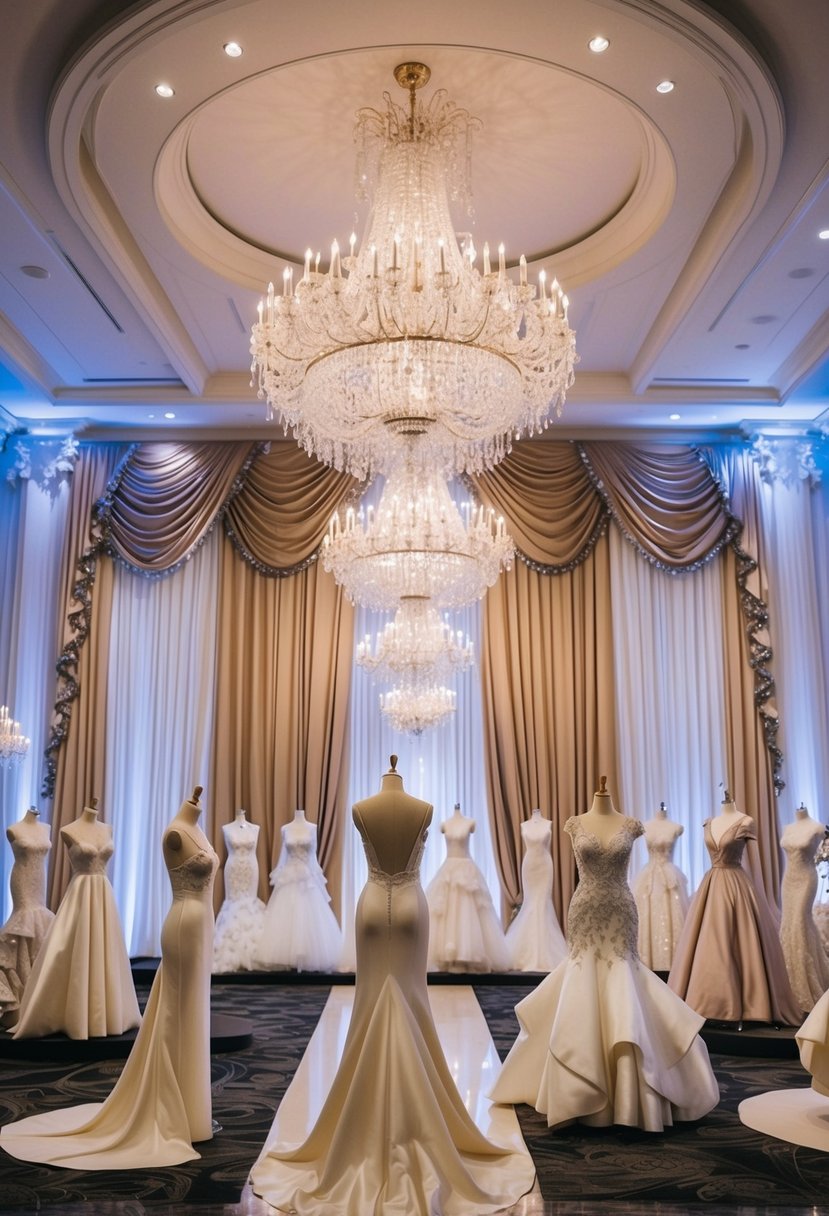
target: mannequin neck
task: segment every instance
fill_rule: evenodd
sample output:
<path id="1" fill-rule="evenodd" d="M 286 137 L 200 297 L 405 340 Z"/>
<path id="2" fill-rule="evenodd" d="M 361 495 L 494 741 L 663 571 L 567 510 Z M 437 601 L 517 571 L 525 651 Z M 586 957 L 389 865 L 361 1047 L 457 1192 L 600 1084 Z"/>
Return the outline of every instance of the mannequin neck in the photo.
<path id="1" fill-rule="evenodd" d="M 294 822 L 304 823 L 307 822 L 304 809 L 296 809 L 294 815 Z"/>
<path id="2" fill-rule="evenodd" d="M 797 820 L 805 820 L 810 818 L 808 809 L 804 806 L 797 807 L 795 814 Z"/>
<path id="3" fill-rule="evenodd" d="M 247 823 L 246 812 L 244 809 L 238 809 L 235 816 L 235 822 L 244 824 Z"/>
<path id="4" fill-rule="evenodd" d="M 734 801 L 728 800 L 730 801 L 722 801 L 720 808 L 720 814 L 725 815 L 735 815 L 739 814 L 737 806 Z"/>
<path id="5" fill-rule="evenodd" d="M 196 803 L 191 800 L 187 800 L 182 804 L 178 813 L 177 818 L 182 820 L 191 825 L 195 825 L 200 817 L 201 811 L 201 807 Z"/>
<path id="6" fill-rule="evenodd" d="M 381 777 L 381 792 L 399 792 L 403 791 L 403 781 L 401 776 L 395 772 L 388 772 Z"/>
<path id="7" fill-rule="evenodd" d="M 98 823 L 98 814 L 97 809 L 85 806 L 82 811 L 80 818 L 83 822 L 90 824 Z"/>
<path id="8" fill-rule="evenodd" d="M 615 813 L 615 808 L 609 793 L 597 791 L 594 796 L 590 811 L 600 815 L 609 815 Z"/>
<path id="9" fill-rule="evenodd" d="M 31 806 L 25 813 L 23 817 L 23 822 L 28 823 L 39 823 L 39 813 L 37 809 Z"/>
<path id="10" fill-rule="evenodd" d="M 656 813 L 656 817 L 663 820 L 667 818 L 667 810 L 665 804 L 661 803 Z"/>
<path id="11" fill-rule="evenodd" d="M 541 810 L 537 808 L 532 810 L 531 815 L 532 820 L 539 820 L 541 817 Z"/>

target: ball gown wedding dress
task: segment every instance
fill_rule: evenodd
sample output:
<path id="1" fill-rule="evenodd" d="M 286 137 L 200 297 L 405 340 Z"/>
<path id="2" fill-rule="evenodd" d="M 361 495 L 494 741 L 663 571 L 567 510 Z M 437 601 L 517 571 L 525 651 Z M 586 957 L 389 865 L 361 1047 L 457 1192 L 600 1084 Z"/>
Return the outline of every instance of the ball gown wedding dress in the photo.
<path id="1" fill-rule="evenodd" d="M 631 848 L 642 827 L 638 821 L 624 816 L 620 829 L 605 845 L 576 816 L 564 825 L 572 840 L 580 881 L 571 900 L 568 917 L 569 957 L 515 1008 L 521 1028 L 491 1095 L 497 1102 L 526 1102 L 546 1116 L 549 1126 L 559 1126 L 577 1120 L 593 1126 L 620 1124 L 658 1133 L 675 1120 L 698 1120 L 715 1106 L 720 1098 L 704 1044 L 697 1034 L 704 1020 L 674 995 L 658 977 L 637 958 L 637 911 L 626 877 Z"/>
<path id="2" fill-rule="evenodd" d="M 431 970 L 487 972 L 509 970 L 511 963 L 504 936 L 484 876 L 470 854 L 469 841 L 476 822 L 472 819 L 457 813 L 440 825 L 446 841 L 447 857 L 426 890 L 430 922 L 428 965 Z"/>
<path id="3" fill-rule="evenodd" d="M 429 1005 L 426 983 L 428 911 L 418 872 L 426 830 L 420 831 L 404 870 L 390 875 L 380 868 L 373 847 L 355 813 L 355 821 L 364 843 L 369 875 L 356 909 L 357 976 L 354 1007 L 340 1065 L 313 1131 L 299 1148 L 282 1150 L 277 1145 L 259 1159 L 251 1174 L 253 1190 L 278 1209 L 317 1216 L 329 1212 L 338 1216 L 467 1216 L 495 1212 L 518 1200 L 533 1185 L 534 1171 L 529 1157 L 500 1148 L 484 1137 L 469 1116 L 443 1056 Z"/>
<path id="4" fill-rule="evenodd" d="M 342 949 L 342 933 L 331 907 L 325 876 L 317 860 L 317 832 L 315 824 L 302 820 L 300 826 L 296 819 L 281 828 L 281 850 L 277 865 L 270 875 L 272 892 L 264 915 L 261 934 L 253 956 L 254 967 L 262 969 L 294 968 L 303 971 L 333 971 L 337 966 Z"/>
<path id="5" fill-rule="evenodd" d="M 796 833 L 789 830 L 799 828 L 800 824 L 790 824 L 783 832 L 780 843 L 786 854 L 787 859 L 781 887 L 781 910 L 780 939 L 789 980 L 798 1003 L 803 1011 L 810 1011 L 829 986 L 829 960 L 825 952 L 812 911 L 817 889 L 817 873 L 814 858 L 817 847 L 823 836 L 823 826 L 817 823 L 814 833 L 798 840 Z"/>
<path id="6" fill-rule="evenodd" d="M 67 846 L 73 876 L 38 955 L 23 994 L 14 1038 L 43 1036 L 62 1031 L 74 1040 L 121 1034 L 141 1021 L 119 915 L 106 869 L 114 848 L 111 835 L 99 842 L 74 840 Z"/>
<path id="7" fill-rule="evenodd" d="M 557 918 L 552 900 L 553 868 L 550 847 L 552 828 L 551 822 L 536 815 L 520 825 L 525 852 L 522 863 L 522 905 L 507 929 L 506 939 L 512 967 L 518 970 L 535 971 L 550 971 L 567 957 L 567 944 Z"/>
<path id="8" fill-rule="evenodd" d="M 752 818 L 743 814 L 725 828 L 718 841 L 713 837 L 710 818 L 704 822 L 704 839 L 712 863 L 692 901 L 675 954 L 669 978 L 669 986 L 703 1017 L 728 1022 L 752 1021 L 799 1025 L 803 1017 L 790 987 L 776 926 L 763 896 L 759 896 L 741 863 L 746 842 L 756 837 Z"/>
<path id="9" fill-rule="evenodd" d="M 140 1031 L 116 1085 L 104 1103 L 83 1105 L 32 1116 L 2 1128 L 0 1144 L 8 1153 L 23 1160 L 85 1170 L 111 1170 L 171 1166 L 200 1157 L 191 1144 L 212 1138 L 212 1115 L 210 1085 L 210 968 L 213 922 L 211 892 L 218 859 L 213 851 L 200 848 L 179 865 L 167 867 L 174 899 L 161 931 L 161 960 L 146 1007 Z"/>
<path id="10" fill-rule="evenodd" d="M 225 898 L 216 920 L 213 949 L 213 971 L 218 974 L 252 969 L 254 951 L 261 938 L 264 922 L 265 904 L 258 896 L 259 871 L 256 850 L 260 827 L 248 822 L 244 817 L 240 817 L 222 828 L 227 851 L 227 858 L 224 868 Z"/>
<path id="11" fill-rule="evenodd" d="M 654 970 L 669 972 L 689 904 L 686 877 L 672 860 L 676 839 L 682 830 L 681 826 L 666 820 L 656 819 L 645 825 L 645 839 L 649 860 L 634 880 L 632 888 L 639 919 L 638 950 L 641 961 Z"/>
<path id="12" fill-rule="evenodd" d="M 19 1004 L 41 946 L 54 920 L 54 915 L 45 905 L 46 881 L 45 861 L 51 847 L 48 831 L 44 825 L 34 824 L 35 830 L 13 835 L 10 839 L 14 860 L 10 877 L 12 913 L 0 931 L 0 1005 L 3 1026 L 13 1025 L 17 1019 Z"/>

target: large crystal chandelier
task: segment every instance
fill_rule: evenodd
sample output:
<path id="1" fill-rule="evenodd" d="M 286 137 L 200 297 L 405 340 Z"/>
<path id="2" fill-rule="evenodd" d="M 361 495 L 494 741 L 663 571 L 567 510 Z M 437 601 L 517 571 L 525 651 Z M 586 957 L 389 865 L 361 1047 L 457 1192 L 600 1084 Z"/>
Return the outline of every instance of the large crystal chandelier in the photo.
<path id="1" fill-rule="evenodd" d="M 468 199 L 470 141 L 478 121 L 437 90 L 428 103 L 417 102 L 416 92 L 431 76 L 426 65 L 409 63 L 395 69 L 396 81 L 410 93 L 408 110 L 385 95 L 385 110 L 363 109 L 357 114 L 358 180 L 367 189 L 374 187 L 366 234 L 358 249 L 354 234 L 346 256 L 334 241 L 327 270 L 308 249 L 302 275 L 294 286 L 292 269 L 285 270 L 281 295 L 270 285 L 251 336 L 252 372 L 261 397 L 310 454 L 361 479 L 390 469 L 413 438 L 433 466 L 444 471 L 481 472 L 505 456 L 514 437 L 546 428 L 551 410 L 560 414 L 576 360 L 574 334 L 567 322 L 568 301 L 555 279 L 548 286 L 542 269 L 537 290 L 527 282 L 527 266 L 522 254 L 516 283 L 507 272 L 504 247 L 499 246 L 496 262 L 485 244 L 479 256 L 470 234 L 456 235 L 449 201 Z"/>
<path id="2" fill-rule="evenodd" d="M 467 670 L 474 661 L 474 644 L 459 630 L 455 631 L 425 596 L 410 596 L 402 599 L 394 617 L 377 636 L 373 648 L 369 634 L 357 646 L 355 660 L 357 664 L 381 679 L 393 682 L 402 678 L 417 681 L 427 677 L 434 680 L 446 678 L 455 672 Z"/>
<path id="3" fill-rule="evenodd" d="M 380 696 L 381 710 L 394 729 L 417 736 L 447 720 L 454 713 L 456 706 L 456 693 L 442 685 L 414 681 L 393 688 Z"/>
<path id="4" fill-rule="evenodd" d="M 460 509 L 453 501 L 444 476 L 439 471 L 423 469 L 415 460 L 407 459 L 388 475 L 377 509 L 339 511 L 333 517 L 322 547 L 321 558 L 324 567 L 344 589 L 351 600 L 377 610 L 393 610 L 404 600 L 420 596 L 438 608 L 456 608 L 475 602 L 495 583 L 502 569 L 510 567 L 515 545 L 505 530 L 503 518 L 468 502 Z"/>
<path id="5" fill-rule="evenodd" d="M 0 706 L 0 767 L 10 766 L 21 761 L 28 751 L 30 740 L 22 734 L 19 722 L 13 720 L 7 706 Z"/>

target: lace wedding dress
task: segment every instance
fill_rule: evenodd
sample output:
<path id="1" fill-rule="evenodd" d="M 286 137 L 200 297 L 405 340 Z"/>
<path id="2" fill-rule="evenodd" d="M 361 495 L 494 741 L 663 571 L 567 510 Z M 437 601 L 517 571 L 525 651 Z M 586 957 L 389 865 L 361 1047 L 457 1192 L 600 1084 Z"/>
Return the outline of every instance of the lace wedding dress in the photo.
<path id="1" fill-rule="evenodd" d="M 469 842 L 475 823 L 473 819 L 456 814 L 441 825 L 446 842 L 447 856 L 426 891 L 430 922 L 428 969 L 437 970 L 486 972 L 509 970 L 510 959 L 503 933 L 484 876 L 470 855 Z"/>
<path id="2" fill-rule="evenodd" d="M 791 824 L 783 832 L 780 843 L 788 857 L 781 887 L 781 915 L 780 939 L 789 980 L 798 1003 L 803 1011 L 810 1011 L 829 986 L 829 960 L 825 952 L 812 911 L 817 889 L 817 875 L 814 858 L 818 844 L 824 835 L 822 825 L 816 824 L 815 834 L 797 840 L 797 834 L 789 830 L 799 828 L 800 824 Z"/>
<path id="3" fill-rule="evenodd" d="M 225 899 L 217 916 L 213 944 L 213 971 L 218 974 L 252 969 L 254 951 L 261 938 L 264 923 L 265 905 L 258 897 L 259 872 L 256 850 L 260 828 L 244 819 L 238 819 L 222 827 L 228 856 L 224 867 Z"/>
<path id="4" fill-rule="evenodd" d="M 27 833 L 26 840 L 20 835 L 13 836 L 10 841 L 14 859 L 10 877 L 12 913 L 0 931 L 0 1008 L 3 1026 L 14 1025 L 22 995 L 42 944 L 54 920 L 54 915 L 45 905 L 46 883 L 45 861 L 51 847 L 48 831 L 43 825 L 36 825 L 37 830 Z"/>
<path id="5" fill-rule="evenodd" d="M 117 905 L 105 870 L 114 848 L 111 836 L 98 845 L 74 840 L 67 846 L 73 876 L 38 955 L 24 991 L 14 1038 L 37 1037 L 62 1031 L 73 1039 L 118 1035 L 141 1022 Z"/>
<path id="6" fill-rule="evenodd" d="M 671 988 L 703 1017 L 726 1022 L 753 1021 L 799 1025 L 803 1017 L 790 986 L 775 923 L 763 897 L 758 895 L 741 863 L 746 841 L 755 838 L 753 819 L 743 814 L 725 829 L 718 842 L 713 837 L 710 818 L 704 822 L 704 839 L 712 863 L 691 903 L 677 947 L 668 982 Z"/>
<path id="7" fill-rule="evenodd" d="M 550 820 L 533 818 L 522 823 L 521 830 L 525 850 L 522 865 L 522 905 L 507 929 L 506 940 L 512 966 L 517 970 L 550 971 L 567 957 L 567 944 L 559 924 L 552 901 L 553 869 L 550 847 L 552 828 Z"/>
<path id="8" fill-rule="evenodd" d="M 211 894 L 217 859 L 214 851 L 201 848 L 179 865 L 168 869 L 174 899 L 161 931 L 162 959 L 151 990 L 140 1031 L 116 1085 L 104 1103 L 78 1106 L 29 1117 L 2 1128 L 0 1144 L 9 1154 L 23 1160 L 85 1170 L 112 1170 L 171 1166 L 199 1157 L 191 1143 L 212 1138 L 210 1076 L 210 968 L 213 922 Z"/>
<path id="9" fill-rule="evenodd" d="M 356 909 L 357 974 L 354 1008 L 338 1071 L 312 1132 L 299 1148 L 271 1147 L 254 1166 L 251 1177 L 254 1191 L 278 1209 L 317 1216 L 327 1211 L 340 1216 L 473 1216 L 495 1212 L 518 1200 L 533 1185 L 534 1171 L 528 1156 L 500 1148 L 484 1137 L 469 1116 L 443 1056 L 428 1001 L 426 982 L 428 911 L 418 872 L 426 830 L 420 832 L 404 870 L 391 875 L 380 869 L 372 846 L 355 815 L 366 853 L 369 875 Z"/>
<path id="10" fill-rule="evenodd" d="M 497 1102 L 526 1102 L 546 1116 L 549 1126 L 559 1126 L 577 1120 L 593 1126 L 620 1124 L 658 1133 L 675 1120 L 697 1120 L 718 1104 L 719 1092 L 699 1030 L 704 1020 L 673 994 L 651 970 L 640 963 L 637 953 L 637 913 L 626 875 L 631 849 L 643 826 L 636 820 L 625 817 L 618 832 L 604 845 L 577 817 L 571 817 L 564 826 L 572 840 L 580 881 L 571 900 L 568 917 L 569 957 L 515 1008 L 521 1028 L 491 1095 Z"/>
<path id="11" fill-rule="evenodd" d="M 644 825 L 645 842 L 650 859 L 634 881 L 632 888 L 639 918 L 638 949 L 641 961 L 656 971 L 669 972 L 690 901 L 685 876 L 672 860 L 676 839 L 682 830 L 681 826 L 656 819 Z"/>
<path id="12" fill-rule="evenodd" d="M 281 849 L 277 865 L 269 877 L 273 889 L 264 915 L 261 936 L 254 952 L 254 966 L 261 969 L 294 968 L 298 970 L 332 971 L 336 968 L 342 949 L 342 933 L 331 907 L 325 876 L 317 860 L 317 825 L 303 820 L 301 828 L 295 820 L 281 828 Z"/>

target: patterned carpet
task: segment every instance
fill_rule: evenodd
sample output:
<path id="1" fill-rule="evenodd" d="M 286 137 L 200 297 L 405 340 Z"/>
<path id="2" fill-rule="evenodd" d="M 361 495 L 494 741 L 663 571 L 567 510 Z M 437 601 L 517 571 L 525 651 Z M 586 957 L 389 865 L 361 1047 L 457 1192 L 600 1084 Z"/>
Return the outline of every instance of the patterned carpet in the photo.
<path id="1" fill-rule="evenodd" d="M 660 1136 L 619 1129 L 594 1130 L 576 1127 L 550 1134 L 542 1117 L 526 1107 L 517 1108 L 523 1133 L 535 1161 L 544 1197 L 551 1200 L 605 1200 L 713 1205 L 711 1211 L 735 1205 L 821 1205 L 829 1190 L 829 1156 L 761 1136 L 740 1125 L 736 1106 L 745 1097 L 771 1089 L 805 1085 L 807 1077 L 797 1062 L 712 1056 L 723 1096 L 720 1106 L 698 1125 L 681 1124 Z M 213 1009 L 251 1019 L 255 1028 L 254 1046 L 238 1054 L 213 1056 L 213 1110 L 222 1131 L 204 1147 L 202 1159 L 178 1167 L 123 1173 L 72 1171 L 21 1163 L 0 1152 L 0 1211 L 25 1212 L 36 1208 L 62 1211 L 73 1203 L 124 1203 L 124 1212 L 157 1205 L 236 1203 L 272 1121 L 274 1110 L 288 1085 L 327 998 L 327 988 L 316 986 L 260 986 L 224 984 L 213 987 Z M 0 1061 L 0 1124 L 39 1110 L 103 1099 L 122 1066 L 117 1062 L 67 1066 Z M 530 988 L 482 986 L 475 989 L 501 1056 L 505 1054 L 518 1028 L 511 1006 Z"/>

